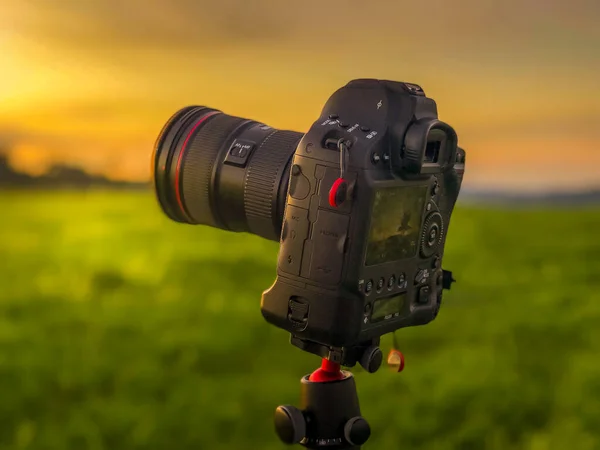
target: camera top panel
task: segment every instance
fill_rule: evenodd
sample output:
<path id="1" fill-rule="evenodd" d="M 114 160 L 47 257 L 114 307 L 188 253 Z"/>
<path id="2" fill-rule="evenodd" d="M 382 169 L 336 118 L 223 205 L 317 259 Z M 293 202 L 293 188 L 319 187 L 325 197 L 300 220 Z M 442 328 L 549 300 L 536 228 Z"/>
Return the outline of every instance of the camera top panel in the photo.
<path id="1" fill-rule="evenodd" d="M 357 79 L 351 81 L 346 85 L 347 87 L 370 88 L 378 88 L 383 86 L 393 91 L 418 96 L 425 96 L 424 90 L 418 85 L 413 83 L 399 82 L 386 80 L 370 79 Z"/>
<path id="2" fill-rule="evenodd" d="M 300 142 L 296 154 L 317 159 L 335 164 L 340 159 L 339 150 L 334 143 L 342 139 L 351 145 L 348 161 L 349 168 L 373 170 L 392 178 L 399 175 L 416 176 L 441 172 L 451 167 L 455 162 L 457 141 L 455 132 L 450 126 L 438 120 L 436 102 L 426 96 L 422 88 L 416 84 L 372 79 L 357 79 L 337 90 L 327 101 L 319 118 Z"/>

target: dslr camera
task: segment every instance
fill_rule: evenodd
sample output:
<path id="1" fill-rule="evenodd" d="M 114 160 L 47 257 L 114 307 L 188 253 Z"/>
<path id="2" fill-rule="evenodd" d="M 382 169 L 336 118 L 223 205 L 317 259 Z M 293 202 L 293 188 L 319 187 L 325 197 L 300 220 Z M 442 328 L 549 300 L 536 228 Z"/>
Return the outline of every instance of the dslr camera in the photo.
<path id="1" fill-rule="evenodd" d="M 276 281 L 262 294 L 261 311 L 267 322 L 290 332 L 293 345 L 349 368 L 359 362 L 371 373 L 381 365 L 380 337 L 399 328 L 427 324 L 437 316 L 442 300 L 442 292 L 451 286 L 452 274 L 442 268 L 444 247 L 451 216 L 460 189 L 465 167 L 465 152 L 458 146 L 456 130 L 438 119 L 436 103 L 416 84 L 360 78 L 343 86 L 329 98 L 315 122 L 306 133 L 278 130 L 256 121 L 227 115 L 218 110 L 201 106 L 186 107 L 175 114 L 161 131 L 154 152 L 154 182 L 159 202 L 166 215 L 177 222 L 206 225 L 236 232 L 249 232 L 280 243 Z"/>

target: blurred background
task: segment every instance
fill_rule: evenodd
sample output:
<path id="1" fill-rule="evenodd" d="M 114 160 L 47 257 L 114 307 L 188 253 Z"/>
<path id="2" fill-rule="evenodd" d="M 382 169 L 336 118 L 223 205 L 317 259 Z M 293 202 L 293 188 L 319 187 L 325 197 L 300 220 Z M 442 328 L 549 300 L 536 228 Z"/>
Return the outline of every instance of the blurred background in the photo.
<path id="1" fill-rule="evenodd" d="M 600 449 L 600 31 L 600 4 L 595 0 L 428 1 L 425 7 L 415 2 L 385 0 L 365 1 L 179 0 L 0 0 L 0 449 L 282 449 L 274 434 L 271 415 L 278 404 L 297 403 L 300 377 L 317 367 L 319 360 L 290 346 L 287 334 L 266 324 L 259 311 L 260 294 L 275 278 L 277 244 L 252 236 L 172 223 L 160 214 L 150 186 L 150 158 L 155 137 L 172 113 L 186 104 L 205 105 L 281 128 L 306 131 L 332 92 L 353 78 L 380 78 L 418 83 L 437 101 L 441 118 L 455 127 L 468 156 L 466 177 L 448 237 L 445 264 L 459 281 L 446 296 L 440 316 L 430 325 L 396 333 L 408 364 L 403 374 L 356 372 L 362 408 L 374 431 L 366 449 Z M 389 351 L 391 339 L 384 337 L 383 348 Z"/>

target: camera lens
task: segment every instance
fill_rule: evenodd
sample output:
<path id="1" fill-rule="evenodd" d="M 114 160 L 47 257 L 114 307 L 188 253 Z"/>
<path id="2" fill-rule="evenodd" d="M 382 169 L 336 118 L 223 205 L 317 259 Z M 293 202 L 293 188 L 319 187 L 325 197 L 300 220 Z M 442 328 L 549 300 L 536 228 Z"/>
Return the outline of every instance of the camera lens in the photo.
<path id="1" fill-rule="evenodd" d="M 155 191 L 162 209 L 173 220 L 185 223 L 207 225 L 231 231 L 249 232 L 271 240 L 279 241 L 289 179 L 290 165 L 294 151 L 303 134 L 298 132 L 277 130 L 255 121 L 227 115 L 217 110 L 200 106 L 192 106 L 180 110 L 167 122 L 156 142 L 153 159 Z"/>

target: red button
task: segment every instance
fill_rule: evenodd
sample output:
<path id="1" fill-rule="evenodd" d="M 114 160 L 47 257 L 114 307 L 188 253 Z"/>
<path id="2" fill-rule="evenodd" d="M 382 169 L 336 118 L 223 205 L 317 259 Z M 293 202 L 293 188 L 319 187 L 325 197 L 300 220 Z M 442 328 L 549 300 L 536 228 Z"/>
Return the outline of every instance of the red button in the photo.
<path id="1" fill-rule="evenodd" d="M 333 184 L 330 190 L 329 195 L 329 204 L 333 207 L 339 207 L 346 199 L 348 189 L 348 185 L 347 181 L 339 177 Z"/>

